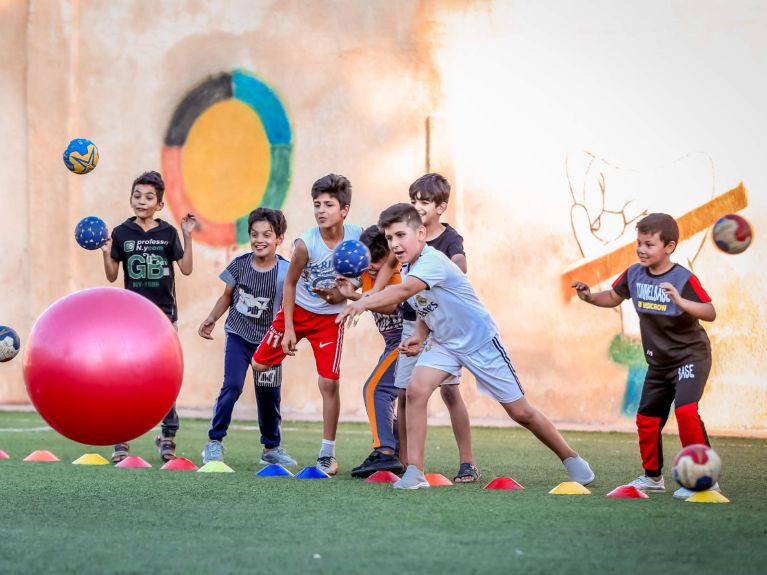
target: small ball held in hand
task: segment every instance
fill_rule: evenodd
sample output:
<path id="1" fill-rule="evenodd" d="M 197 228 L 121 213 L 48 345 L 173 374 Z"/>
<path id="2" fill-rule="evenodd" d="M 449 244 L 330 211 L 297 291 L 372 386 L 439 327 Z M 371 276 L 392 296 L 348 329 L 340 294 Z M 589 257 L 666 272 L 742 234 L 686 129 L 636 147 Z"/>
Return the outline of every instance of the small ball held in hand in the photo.
<path id="1" fill-rule="evenodd" d="M 94 216 L 88 216 L 79 221 L 75 230 L 75 239 L 80 246 L 88 250 L 94 250 L 98 249 L 106 243 L 108 239 L 108 230 L 105 222 L 99 218 Z"/>
<path id="2" fill-rule="evenodd" d="M 333 252 L 332 263 L 335 270 L 339 275 L 349 278 L 355 278 L 360 276 L 370 265 L 370 253 L 366 245 L 357 240 L 346 240 L 338 245 Z"/>

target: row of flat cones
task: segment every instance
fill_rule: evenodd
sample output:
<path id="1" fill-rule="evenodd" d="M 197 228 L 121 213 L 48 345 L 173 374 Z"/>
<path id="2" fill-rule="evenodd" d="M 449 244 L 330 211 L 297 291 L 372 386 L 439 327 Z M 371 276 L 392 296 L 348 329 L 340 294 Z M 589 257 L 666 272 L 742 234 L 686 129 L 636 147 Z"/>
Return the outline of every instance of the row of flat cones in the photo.
<path id="1" fill-rule="evenodd" d="M 268 465 L 255 474 L 260 477 L 294 477 L 300 479 L 325 479 L 330 477 L 316 467 L 307 467 L 295 475 L 280 465 Z M 212 461 L 199 468 L 187 458 L 177 458 L 164 464 L 161 470 L 191 470 L 199 472 L 233 472 L 234 470 L 221 461 Z M 548 494 L 563 495 L 591 495 L 591 490 L 576 482 L 563 482 L 551 490 Z M 624 485 L 616 488 L 605 496 L 609 498 L 634 499 L 649 499 L 648 495 L 632 486 Z M 728 499 L 720 493 L 707 490 L 697 492 L 685 501 L 708 503 L 729 503 Z M 492 490 L 524 490 L 523 486 L 510 477 L 498 477 L 486 485 L 483 489 Z M 61 460 L 48 450 L 38 450 L 29 454 L 23 461 L 30 462 L 60 461 Z M 79 465 L 108 465 L 109 461 L 99 454 L 89 453 L 72 462 Z M 365 480 L 369 483 L 394 483 L 400 479 L 390 471 L 378 471 Z M 152 466 L 139 456 L 129 456 L 114 467 L 124 468 L 147 468 Z M 442 474 L 428 472 L 425 476 L 430 486 L 449 486 L 454 484 Z M 8 459 L 9 455 L 0 449 L 0 459 Z"/>

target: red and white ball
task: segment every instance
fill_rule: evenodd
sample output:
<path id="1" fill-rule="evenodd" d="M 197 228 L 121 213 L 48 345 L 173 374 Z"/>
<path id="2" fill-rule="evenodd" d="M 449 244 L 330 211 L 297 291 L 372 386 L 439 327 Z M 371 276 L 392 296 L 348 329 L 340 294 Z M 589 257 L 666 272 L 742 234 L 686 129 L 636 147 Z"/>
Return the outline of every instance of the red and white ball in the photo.
<path id="1" fill-rule="evenodd" d="M 721 469 L 721 459 L 713 449 L 705 445 L 699 444 L 693 444 L 684 448 L 678 453 L 673 462 L 673 474 L 676 481 L 682 486 L 694 491 L 701 491 L 709 489 L 717 483 Z"/>
<path id="2" fill-rule="evenodd" d="M 753 237 L 751 227 L 748 221 L 744 218 L 736 214 L 728 214 L 718 219 L 713 228 L 712 233 L 712 237 L 715 244 L 719 249 L 728 254 L 738 254 L 743 252 L 750 246 Z"/>

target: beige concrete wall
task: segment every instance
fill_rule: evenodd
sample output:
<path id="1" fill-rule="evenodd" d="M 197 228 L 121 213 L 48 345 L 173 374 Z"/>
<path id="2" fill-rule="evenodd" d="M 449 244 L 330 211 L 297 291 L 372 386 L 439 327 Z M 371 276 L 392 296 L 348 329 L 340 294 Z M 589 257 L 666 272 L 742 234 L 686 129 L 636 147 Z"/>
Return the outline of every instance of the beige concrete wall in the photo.
<path id="1" fill-rule="evenodd" d="M 349 176 L 356 190 L 349 221 L 368 225 L 387 204 L 405 199 L 408 184 L 427 168 L 426 124 L 431 116 L 430 167 L 446 171 L 455 182 L 450 219 L 465 234 L 471 280 L 495 317 L 530 399 L 557 420 L 630 427 L 632 420 L 620 414 L 628 369 L 609 360 L 608 348 L 613 335 L 632 332 L 629 317 L 564 299 L 559 287 L 563 272 L 597 253 L 580 253 L 570 216 L 573 182 L 590 192 L 600 187 L 598 173 L 606 174 L 610 198 L 680 215 L 745 181 L 750 195 L 744 214 L 756 227 L 756 243 L 742 256 L 722 256 L 701 231 L 679 249 L 680 263 L 691 264 L 721 311 L 717 322 L 707 327 L 715 348 L 715 363 L 702 411 L 712 430 L 766 430 L 767 424 L 764 311 L 764 244 L 760 232 L 767 224 L 767 205 L 760 137 L 767 129 L 759 107 L 767 95 L 760 58 L 767 47 L 767 11 L 758 4 L 644 4 L 641 10 L 623 2 L 572 3 L 363 1 L 311 2 L 96 1 L 0 1 L 0 48 L 9 55 L 0 66 L 1 167 L 4 179 L 2 219 L 0 281 L 6 295 L 0 302 L 0 322 L 14 326 L 24 339 L 44 306 L 74 290 L 105 283 L 99 255 L 81 250 L 72 240 L 73 225 L 84 215 L 98 215 L 114 226 L 130 215 L 128 196 L 130 181 L 141 171 L 159 168 L 163 137 L 174 108 L 189 90 L 209 75 L 242 67 L 260 76 L 280 95 L 294 131 L 293 179 L 284 209 L 290 225 L 286 245 L 313 223 L 308 190 L 313 180 L 331 170 Z M 178 278 L 180 333 L 186 356 L 186 375 L 180 405 L 210 408 L 223 374 L 223 336 L 219 325 L 215 342 L 202 341 L 195 332 L 222 289 L 217 275 L 236 251 L 196 244 L 194 275 Z M 342 418 L 363 417 L 360 389 L 378 354 L 379 338 L 368 321 L 347 335 L 343 365 Z M 287 416 L 318 416 L 320 406 L 310 349 L 302 345 L 298 357 L 286 363 L 283 402 Z M 61 152 L 69 137 L 86 136 L 98 143 L 102 162 L 92 174 L 74 177 L 61 166 Z M 0 402 L 25 402 L 19 359 L 0 366 Z M 468 375 L 462 388 L 474 418 L 503 420 L 500 408 L 477 394 Z M 631 229 L 602 248 L 608 250 L 630 241 Z M 445 407 L 435 398 L 431 414 L 444 417 Z M 252 405 L 253 393 L 248 389 L 242 401 Z"/>

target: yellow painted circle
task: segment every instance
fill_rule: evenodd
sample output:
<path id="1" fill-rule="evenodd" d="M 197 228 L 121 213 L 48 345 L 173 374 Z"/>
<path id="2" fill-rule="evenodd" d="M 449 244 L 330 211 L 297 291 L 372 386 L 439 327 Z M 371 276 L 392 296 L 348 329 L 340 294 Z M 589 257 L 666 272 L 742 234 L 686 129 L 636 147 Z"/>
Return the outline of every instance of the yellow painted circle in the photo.
<path id="1" fill-rule="evenodd" d="M 270 145 L 260 117 L 249 106 L 237 99 L 229 99 L 214 104 L 198 117 L 191 129 L 183 148 L 182 161 L 183 178 L 187 196 L 194 208 L 211 221 L 229 223 L 249 213 L 253 206 L 259 205 L 267 185 L 270 173 Z"/>

